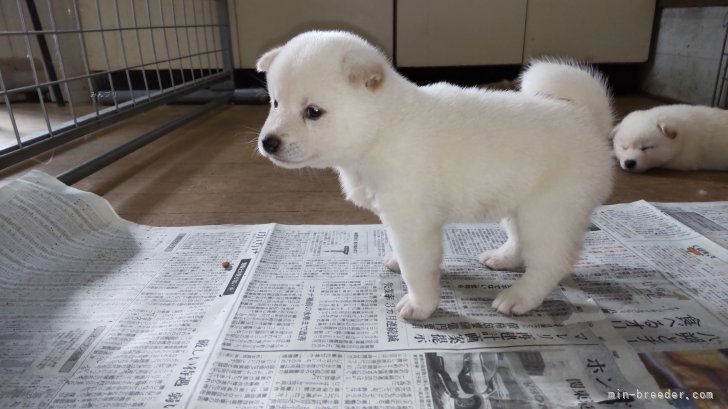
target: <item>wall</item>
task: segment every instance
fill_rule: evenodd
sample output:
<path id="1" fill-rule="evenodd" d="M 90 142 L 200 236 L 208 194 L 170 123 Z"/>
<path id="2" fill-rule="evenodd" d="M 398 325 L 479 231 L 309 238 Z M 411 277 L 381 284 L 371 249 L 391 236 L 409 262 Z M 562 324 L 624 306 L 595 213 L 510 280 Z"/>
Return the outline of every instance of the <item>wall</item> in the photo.
<path id="1" fill-rule="evenodd" d="M 659 26 L 653 45 L 652 55 L 646 69 L 642 87 L 643 91 L 653 95 L 693 104 L 711 105 L 725 31 L 723 25 L 728 7 L 708 7 L 704 8 L 669 8 L 661 10 L 658 21 Z"/>

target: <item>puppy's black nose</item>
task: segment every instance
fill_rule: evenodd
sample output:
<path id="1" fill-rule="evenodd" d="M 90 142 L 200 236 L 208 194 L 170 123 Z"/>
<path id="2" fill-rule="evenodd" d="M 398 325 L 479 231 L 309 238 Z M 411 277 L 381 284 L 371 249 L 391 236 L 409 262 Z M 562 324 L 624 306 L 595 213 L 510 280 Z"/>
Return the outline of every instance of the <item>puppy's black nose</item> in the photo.
<path id="1" fill-rule="evenodd" d="M 624 167 L 628 169 L 633 169 L 636 165 L 637 164 L 635 160 L 626 160 L 624 163 Z"/>
<path id="2" fill-rule="evenodd" d="M 281 144 L 281 140 L 277 136 L 272 134 L 269 134 L 264 137 L 262 141 L 262 145 L 264 149 L 267 153 L 273 154 L 277 152 Z"/>

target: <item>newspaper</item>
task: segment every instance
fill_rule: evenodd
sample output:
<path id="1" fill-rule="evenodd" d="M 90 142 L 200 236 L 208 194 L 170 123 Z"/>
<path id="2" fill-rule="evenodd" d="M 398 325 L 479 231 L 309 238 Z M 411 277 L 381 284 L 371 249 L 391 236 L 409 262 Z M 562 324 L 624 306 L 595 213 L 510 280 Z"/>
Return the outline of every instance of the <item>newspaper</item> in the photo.
<path id="1" fill-rule="evenodd" d="M 674 219 L 684 224 L 707 238 L 728 249 L 728 202 L 709 202 L 707 203 L 655 203 L 656 207 Z"/>
<path id="2" fill-rule="evenodd" d="M 382 225 L 331 226 L 235 225 L 191 227 L 148 227 L 121 220 L 101 197 L 67 187 L 50 176 L 34 171 L 0 189 L 0 408 L 527 408 L 666 407 L 706 403 L 719 407 L 727 405 L 728 343 L 728 252 L 725 248 L 726 203 L 660 204 L 659 208 L 646 202 L 600 207 L 573 276 L 563 281 L 536 311 L 521 317 L 500 316 L 489 306 L 497 293 L 517 280 L 522 272 L 489 271 L 475 260 L 480 251 L 501 245 L 506 236 L 497 224 L 450 224 L 444 233 L 443 295 L 440 307 L 428 321 L 408 322 L 398 318 L 393 307 L 407 289 L 400 276 L 383 268 L 382 257 L 390 249 Z"/>

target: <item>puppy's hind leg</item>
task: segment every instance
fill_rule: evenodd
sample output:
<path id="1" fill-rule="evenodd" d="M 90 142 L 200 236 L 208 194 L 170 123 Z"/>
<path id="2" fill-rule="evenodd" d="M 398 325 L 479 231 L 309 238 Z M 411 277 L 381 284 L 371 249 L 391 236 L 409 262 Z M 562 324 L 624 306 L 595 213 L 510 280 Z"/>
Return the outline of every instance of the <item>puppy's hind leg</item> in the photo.
<path id="1" fill-rule="evenodd" d="M 548 294 L 556 287 L 560 280 L 569 275 L 581 248 L 583 236 L 589 221 L 590 211 L 565 205 L 563 198 L 547 197 L 529 203 L 518 211 L 518 228 L 522 242 L 522 254 L 526 268 L 524 276 L 509 288 L 501 292 L 493 302 L 493 307 L 504 315 L 524 314 L 540 305 Z M 557 196 L 556 192 L 551 194 Z"/>
<path id="2" fill-rule="evenodd" d="M 484 251 L 478 258 L 481 263 L 494 270 L 517 270 L 523 266 L 523 261 L 521 257 L 521 242 L 518 231 L 517 221 L 515 216 L 511 216 L 501 219 L 501 225 L 507 233 L 507 239 L 505 243 L 497 249 Z"/>
<path id="3" fill-rule="evenodd" d="M 394 259 L 398 261 L 403 279 L 409 291 L 397 304 L 396 309 L 401 318 L 412 320 L 420 320 L 428 318 L 436 309 L 440 300 L 440 265 L 442 257 L 442 224 L 418 220 L 398 214 L 396 218 L 382 215 L 382 220 L 387 227 L 390 242 L 394 251 Z"/>

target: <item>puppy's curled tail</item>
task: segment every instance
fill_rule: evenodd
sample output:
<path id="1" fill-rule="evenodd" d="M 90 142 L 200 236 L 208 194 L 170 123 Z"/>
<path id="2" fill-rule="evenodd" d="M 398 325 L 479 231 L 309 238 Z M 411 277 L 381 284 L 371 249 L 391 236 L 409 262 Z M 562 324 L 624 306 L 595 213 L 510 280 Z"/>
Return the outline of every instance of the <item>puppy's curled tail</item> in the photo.
<path id="1" fill-rule="evenodd" d="M 520 78 L 521 86 L 521 92 L 532 95 L 538 95 L 571 101 L 576 104 L 585 107 L 591 114 L 594 122 L 597 126 L 600 134 L 607 138 L 612 128 L 614 120 L 610 96 L 605 78 L 599 72 L 588 66 L 583 66 L 571 61 L 538 60 L 531 63 Z"/>

